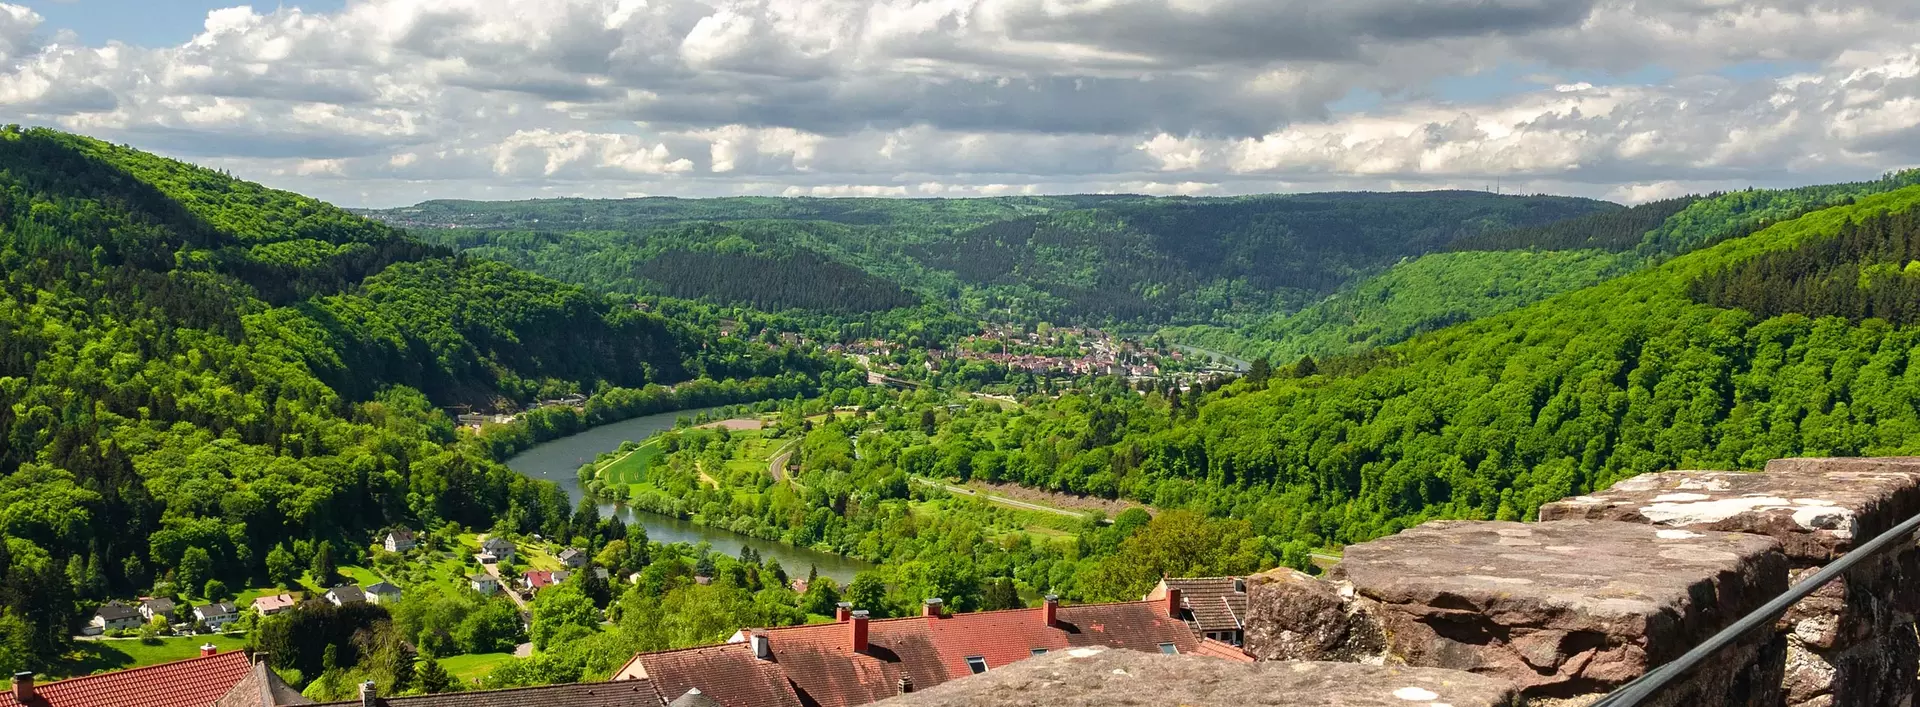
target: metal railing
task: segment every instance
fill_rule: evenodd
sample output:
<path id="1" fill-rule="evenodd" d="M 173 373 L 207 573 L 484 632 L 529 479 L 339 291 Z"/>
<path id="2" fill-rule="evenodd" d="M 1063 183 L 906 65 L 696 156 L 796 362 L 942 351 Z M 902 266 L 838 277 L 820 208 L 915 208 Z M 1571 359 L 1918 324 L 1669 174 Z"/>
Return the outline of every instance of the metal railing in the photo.
<path id="1" fill-rule="evenodd" d="M 1861 562 L 1903 541 L 1909 541 L 1916 529 L 1920 529 L 1920 516 L 1915 516 L 1850 551 L 1810 577 L 1790 587 L 1788 591 L 1752 612 L 1675 660 L 1651 670 L 1610 693 L 1589 707 L 1634 707 L 1656 694 L 1667 685 L 1719 651 L 1734 643 L 1744 635 L 1762 627 L 1769 627 L 1791 607 Z"/>

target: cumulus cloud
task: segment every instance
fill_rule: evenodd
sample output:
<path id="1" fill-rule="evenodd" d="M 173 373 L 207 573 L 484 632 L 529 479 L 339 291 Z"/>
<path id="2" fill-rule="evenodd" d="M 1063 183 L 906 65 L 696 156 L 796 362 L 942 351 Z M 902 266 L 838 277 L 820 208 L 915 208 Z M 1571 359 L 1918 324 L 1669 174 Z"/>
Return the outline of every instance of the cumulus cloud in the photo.
<path id="1" fill-rule="evenodd" d="M 1201 0 L 351 0 L 338 12 L 236 7 L 209 12 L 198 35 L 171 47 L 49 41 L 35 12 L 0 0 L 0 108 L 21 121 L 55 125 L 215 164 L 258 179 L 353 204 L 383 205 L 424 198 L 655 194 L 741 194 L 953 196 L 1070 191 L 1213 194 L 1305 189 L 1477 187 L 1496 179 L 1517 188 L 1642 201 L 1691 190 L 1857 178 L 1920 161 L 1920 2 L 1908 0 Z"/>

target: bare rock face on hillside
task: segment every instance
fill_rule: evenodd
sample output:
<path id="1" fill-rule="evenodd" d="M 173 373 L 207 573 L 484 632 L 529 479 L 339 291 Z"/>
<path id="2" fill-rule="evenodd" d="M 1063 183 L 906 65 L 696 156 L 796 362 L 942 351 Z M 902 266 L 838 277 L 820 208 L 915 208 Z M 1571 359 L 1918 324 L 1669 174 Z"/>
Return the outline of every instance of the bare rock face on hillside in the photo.
<path id="1" fill-rule="evenodd" d="M 1109 707 L 1115 705 L 1181 705 L 1193 707 L 1410 707 L 1443 704 L 1455 707 L 1517 707 L 1519 696 L 1513 685 L 1499 679 L 1439 669 L 1318 662 L 1278 662 L 1244 663 L 1197 656 L 1152 654 L 1118 649 L 1080 648 L 1029 659 L 979 675 L 945 683 L 924 691 L 895 697 L 875 704 L 888 707 Z"/>
<path id="2" fill-rule="evenodd" d="M 1569 698 L 1605 692 L 1679 656 L 1787 588 L 1787 564 L 1775 540 L 1750 534 L 1668 529 L 1632 523 L 1574 520 L 1535 524 L 1439 521 L 1348 549 L 1330 579 L 1349 584 L 1356 598 L 1368 600 L 1385 637 L 1387 661 L 1472 672 L 1513 682 L 1531 697 Z M 1778 705 L 1785 644 L 1765 630 L 1748 637 L 1658 699 L 1656 704 Z"/>
<path id="3" fill-rule="evenodd" d="M 1788 559 L 1792 580 L 1799 581 L 1860 544 L 1920 512 L 1920 458 L 1864 458 L 1860 459 L 1781 459 L 1770 463 L 1765 472 L 1675 471 L 1646 474 L 1623 480 L 1606 490 L 1546 505 L 1540 512 L 1542 521 L 1573 519 L 1618 520 L 1686 531 L 1732 531 L 1778 539 Z M 1920 557 L 1910 539 L 1896 550 L 1871 559 L 1792 608 L 1777 627 L 1787 638 L 1786 701 L 1793 707 L 1860 707 L 1910 704 L 1915 696 L 1915 673 L 1920 670 L 1920 645 L 1915 642 L 1914 617 L 1920 603 Z"/>

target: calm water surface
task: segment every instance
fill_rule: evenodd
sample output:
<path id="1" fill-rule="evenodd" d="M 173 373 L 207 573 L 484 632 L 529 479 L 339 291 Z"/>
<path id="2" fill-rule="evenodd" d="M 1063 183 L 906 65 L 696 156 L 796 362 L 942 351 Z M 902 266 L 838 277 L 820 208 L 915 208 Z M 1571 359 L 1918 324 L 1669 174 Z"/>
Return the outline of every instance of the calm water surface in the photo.
<path id="1" fill-rule="evenodd" d="M 868 568 L 868 564 L 842 557 L 742 535 L 721 529 L 700 526 L 681 519 L 609 503 L 600 503 L 601 515 L 618 517 L 630 525 L 637 523 L 644 526 L 650 539 L 659 542 L 709 542 L 716 551 L 737 557 L 742 547 L 753 547 L 762 557 L 776 559 L 790 576 L 804 577 L 810 565 L 817 568 L 819 574 L 845 584 L 858 572 Z M 625 441 L 642 441 L 658 433 L 672 428 L 677 417 L 698 415 L 712 409 L 704 409 L 644 416 L 602 426 L 533 447 L 509 460 L 506 465 L 522 475 L 553 481 L 562 487 L 576 505 L 584 495 L 577 478 L 577 470 L 603 453 L 615 450 Z"/>

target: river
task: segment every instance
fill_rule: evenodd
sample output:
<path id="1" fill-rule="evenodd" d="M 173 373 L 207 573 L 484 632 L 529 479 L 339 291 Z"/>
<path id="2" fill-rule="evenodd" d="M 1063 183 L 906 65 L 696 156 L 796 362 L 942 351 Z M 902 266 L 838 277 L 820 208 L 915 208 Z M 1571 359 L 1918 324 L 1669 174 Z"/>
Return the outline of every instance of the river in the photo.
<path id="1" fill-rule="evenodd" d="M 638 523 L 645 528 L 650 539 L 657 542 L 708 542 L 717 551 L 738 557 L 741 547 L 751 547 L 764 558 L 777 559 L 790 576 L 804 577 L 810 565 L 821 575 L 832 578 L 844 585 L 858 572 L 871 566 L 852 559 L 698 525 L 689 521 L 609 503 L 600 503 L 602 516 L 615 516 L 630 524 Z M 709 410 L 687 410 L 640 417 L 605 425 L 533 447 L 507 461 L 509 468 L 525 476 L 552 481 L 561 486 L 576 505 L 584 495 L 577 478 L 578 468 L 603 453 L 615 450 L 625 441 L 641 441 L 673 427 L 677 417 L 698 415 Z"/>

